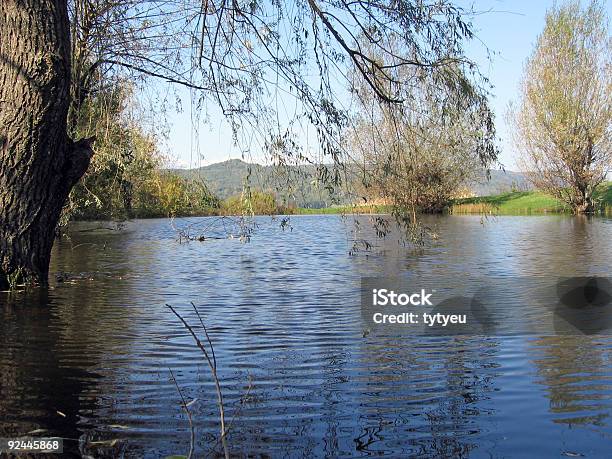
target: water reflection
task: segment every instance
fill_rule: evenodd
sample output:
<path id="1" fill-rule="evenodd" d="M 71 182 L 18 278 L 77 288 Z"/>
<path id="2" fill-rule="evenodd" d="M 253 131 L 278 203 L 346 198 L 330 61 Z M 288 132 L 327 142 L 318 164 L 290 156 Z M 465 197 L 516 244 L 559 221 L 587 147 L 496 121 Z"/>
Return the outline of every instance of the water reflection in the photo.
<path id="1" fill-rule="evenodd" d="M 84 394 L 97 392 L 100 375 L 88 370 L 96 365 L 96 356 L 85 351 L 76 366 L 69 365 L 62 357 L 66 333 L 79 334 L 79 324 L 75 321 L 65 322 L 54 303 L 45 290 L 5 295 L 1 311 L 3 327 L 0 336 L 0 410 L 1 414 L 0 437 L 23 435 L 39 429 L 45 429 L 44 435 L 67 437 L 66 446 L 67 454 L 76 453 L 82 429 L 77 426 L 81 415 L 96 410 L 92 399 L 83 398 Z"/>
<path id="2" fill-rule="evenodd" d="M 399 340 L 388 336 L 364 348 L 363 365 L 369 370 L 361 388 L 360 435 L 355 439 L 357 451 L 370 454 L 383 453 L 390 448 L 402 455 L 436 457 L 467 457 L 479 444 L 471 435 L 485 433 L 483 427 L 488 410 L 485 405 L 492 395 L 492 383 L 499 366 L 496 362 L 497 346 L 496 340 L 480 337 L 465 337 Z"/>
<path id="3" fill-rule="evenodd" d="M 553 422 L 565 424 L 569 427 L 576 425 L 584 425 L 594 427 L 605 433 L 612 407 L 612 396 L 609 391 L 612 374 L 610 340 L 589 336 L 548 336 L 530 341 L 530 357 L 537 368 L 538 383 L 546 386 Z"/>
<path id="4" fill-rule="evenodd" d="M 214 447 L 218 425 L 213 384 L 202 357 L 185 331 L 163 305 L 171 302 L 192 324 L 198 323 L 189 303 L 193 300 L 204 317 L 216 349 L 229 419 L 235 416 L 229 440 L 232 455 L 275 456 L 310 455 L 344 456 L 382 454 L 393 456 L 456 457 L 525 454 L 555 456 L 567 450 L 598 456 L 605 455 L 612 430 L 608 416 L 612 399 L 611 338 L 594 336 L 532 337 L 405 336 L 392 333 L 365 334 L 360 308 L 360 276 L 388 274 L 417 278 L 437 273 L 460 284 L 469 276 L 610 276 L 612 221 L 604 219 L 584 221 L 562 217 L 503 217 L 481 224 L 480 218 L 458 217 L 431 218 L 440 237 L 417 256 L 390 237 L 377 243 L 376 251 L 350 258 L 345 225 L 338 217 L 295 217 L 292 232 L 282 231 L 277 224 L 263 218 L 250 245 L 233 240 L 179 244 L 168 221 L 158 220 L 129 223 L 124 231 L 92 229 L 92 225 L 78 225 L 54 248 L 52 266 L 52 289 L 28 294 L 0 295 L 0 435 L 5 436 L 41 429 L 69 438 L 81 439 L 81 451 L 95 456 L 156 457 L 187 452 L 190 432 L 167 368 L 172 368 L 191 406 L 197 429 L 197 452 L 204 453 Z M 117 439 L 113 446 L 90 443 Z M 76 441 L 70 452 L 80 455 Z"/>

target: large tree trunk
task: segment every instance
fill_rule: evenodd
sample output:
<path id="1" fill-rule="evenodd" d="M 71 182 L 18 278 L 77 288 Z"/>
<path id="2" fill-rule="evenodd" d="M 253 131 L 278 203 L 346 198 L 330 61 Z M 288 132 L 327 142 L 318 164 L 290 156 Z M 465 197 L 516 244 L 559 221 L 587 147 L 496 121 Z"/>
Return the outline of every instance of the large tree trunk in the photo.
<path id="1" fill-rule="evenodd" d="M 587 196 L 581 196 L 579 202 L 576 203 L 573 209 L 574 213 L 579 214 L 586 214 L 593 213 L 595 209 L 594 208 L 594 204 L 591 198 Z"/>
<path id="2" fill-rule="evenodd" d="M 588 180 L 583 179 L 574 184 L 574 187 L 576 191 L 576 195 L 573 204 L 573 210 L 575 214 L 593 213 L 595 209 L 594 208 L 594 203 L 592 197 L 592 187 L 589 185 Z"/>
<path id="3" fill-rule="evenodd" d="M 90 141 L 71 142 L 67 134 L 67 115 L 69 103 L 70 67 L 70 37 L 66 0 L 0 0 L 0 286 L 5 288 L 12 283 L 46 284 L 54 232 L 63 206 L 71 189 L 88 167 L 91 156 Z"/>

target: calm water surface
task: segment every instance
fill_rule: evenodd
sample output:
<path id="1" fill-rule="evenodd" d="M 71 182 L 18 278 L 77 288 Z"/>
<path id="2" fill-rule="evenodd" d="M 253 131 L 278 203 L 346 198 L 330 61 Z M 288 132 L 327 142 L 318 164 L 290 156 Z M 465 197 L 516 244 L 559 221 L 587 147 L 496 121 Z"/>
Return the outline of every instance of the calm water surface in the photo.
<path id="1" fill-rule="evenodd" d="M 612 220 L 557 216 L 503 217 L 482 222 L 480 217 L 450 216 L 428 220 L 440 237 L 418 253 L 398 244 L 394 236 L 377 242 L 371 252 L 349 256 L 351 224 L 336 216 L 292 217 L 293 230 L 282 230 L 277 219 L 261 218 L 250 244 L 232 238 L 180 244 L 169 220 L 133 221 L 120 231 L 105 229 L 106 224 L 78 224 L 54 247 L 50 290 L 0 295 L 0 436 L 21 435 L 39 428 L 64 438 L 69 455 L 157 457 L 188 452 L 189 426 L 168 369 L 172 369 L 187 401 L 197 399 L 191 406 L 196 432 L 196 456 L 220 454 L 214 387 L 204 360 L 185 330 L 164 305 L 173 304 L 194 326 L 198 322 L 189 302 L 194 302 L 207 324 L 216 352 L 228 419 L 232 419 L 228 445 L 232 456 L 284 456 L 497 457 L 610 457 L 612 449 L 612 338 L 599 336 L 420 337 L 364 333 L 359 294 L 360 276 L 408 274 L 414 276 L 440 274 L 461 284 L 467 276 L 544 276 L 612 275 Z M 217 221 L 202 219 L 193 221 L 224 234 Z M 369 237 L 365 221 L 361 230 Z"/>

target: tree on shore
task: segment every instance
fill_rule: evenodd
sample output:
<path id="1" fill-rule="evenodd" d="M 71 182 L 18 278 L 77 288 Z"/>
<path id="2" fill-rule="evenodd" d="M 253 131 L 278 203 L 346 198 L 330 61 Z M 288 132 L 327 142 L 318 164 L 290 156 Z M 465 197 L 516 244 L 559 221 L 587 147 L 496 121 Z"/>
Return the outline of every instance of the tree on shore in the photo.
<path id="1" fill-rule="evenodd" d="M 366 94 L 361 94 L 357 127 L 351 139 L 351 146 L 362 160 L 367 171 L 370 185 L 363 193 L 370 197 L 394 204 L 395 215 L 414 225 L 417 213 L 441 213 L 456 193 L 463 187 L 480 178 L 497 157 L 497 150 L 494 145 L 495 131 L 492 114 L 488 107 L 487 94 L 462 77 L 460 69 L 448 66 L 446 77 L 435 83 L 429 80 L 430 76 L 416 68 L 403 78 L 413 80 L 411 93 L 406 103 L 401 106 L 377 107 Z"/>
<path id="2" fill-rule="evenodd" d="M 612 43 L 604 7 L 599 1 L 593 0 L 583 9 L 578 0 L 571 0 L 548 11 L 544 30 L 538 38 L 535 50 L 526 63 L 518 106 L 510 108 L 509 119 L 514 126 L 515 140 L 521 154 L 521 166 L 534 186 L 554 196 L 566 204 L 576 213 L 590 213 L 594 211 L 593 192 L 612 168 Z"/>
<path id="3" fill-rule="evenodd" d="M 237 0 L 5 0 L 0 3 L 0 254 L 0 287 L 12 283 L 46 284 L 55 227 L 70 190 L 86 170 L 92 156 L 91 139 L 73 140 L 80 112 L 88 98 L 117 81 L 128 81 L 149 89 L 151 79 L 189 88 L 195 108 L 204 110 L 209 102 L 215 103 L 230 124 L 235 139 L 244 138 L 246 148 L 274 145 L 281 161 L 312 162 L 312 158 L 295 144 L 295 133 L 310 127 L 316 136 L 323 161 L 333 164 L 332 172 L 326 167 L 323 179 L 336 184 L 342 180 L 341 168 L 349 161 L 342 136 L 348 117 L 351 78 L 358 73 L 378 105 L 402 105 L 409 94 L 409 85 L 396 77 L 401 68 L 420 68 L 434 79 L 450 65 L 463 67 L 466 74 L 475 72 L 473 65 L 463 56 L 462 41 L 473 36 L 465 11 L 446 0 L 375 2 L 364 1 L 298 0 L 289 2 Z M 382 61 L 371 60 L 361 46 L 364 41 L 376 50 Z M 293 98 L 293 111 L 278 112 L 288 97 Z"/>
<path id="4" fill-rule="evenodd" d="M 0 250 L 0 287 L 25 281 L 45 283 L 55 228 L 63 206 L 71 189 L 87 169 L 92 155 L 90 138 L 75 142 L 68 135 L 66 121 L 70 98 L 70 52 L 69 29 L 66 2 L 45 0 L 28 2 L 8 0 L 0 2 Z"/>

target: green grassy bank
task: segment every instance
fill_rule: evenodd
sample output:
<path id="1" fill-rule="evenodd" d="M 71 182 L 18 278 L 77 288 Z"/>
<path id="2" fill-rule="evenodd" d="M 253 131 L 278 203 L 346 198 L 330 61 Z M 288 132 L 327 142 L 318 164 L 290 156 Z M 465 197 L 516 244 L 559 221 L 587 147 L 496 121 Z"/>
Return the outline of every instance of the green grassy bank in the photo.
<path id="1" fill-rule="evenodd" d="M 517 215 L 555 213 L 570 213 L 570 209 L 554 198 L 544 193 L 537 191 L 517 191 L 496 195 L 458 199 L 453 201 L 449 208 L 449 213 L 462 214 L 476 214 Z M 289 213 L 301 215 L 350 214 L 390 213 L 390 206 L 374 205 L 361 205 L 359 206 L 337 206 L 319 209 L 299 208 L 293 208 Z M 599 213 L 612 216 L 612 182 L 606 182 L 599 187 L 594 197 L 598 203 Z"/>
<path id="2" fill-rule="evenodd" d="M 556 213 L 569 213 L 569 209 L 556 199 L 544 193 L 536 191 L 521 192 L 517 191 L 491 196 L 458 199 L 453 202 L 450 208 L 451 212 L 456 214 L 483 213 L 501 215 L 510 215 Z M 612 215 L 612 182 L 607 182 L 600 186 L 594 196 L 601 214 Z"/>
<path id="3" fill-rule="evenodd" d="M 315 215 L 338 214 L 360 214 L 383 213 L 389 213 L 391 209 L 387 206 L 377 205 L 364 205 L 354 206 L 349 205 L 345 206 L 336 206 L 324 208 L 319 208 L 315 209 L 311 208 L 296 208 L 292 209 L 292 214 L 303 215 Z"/>

